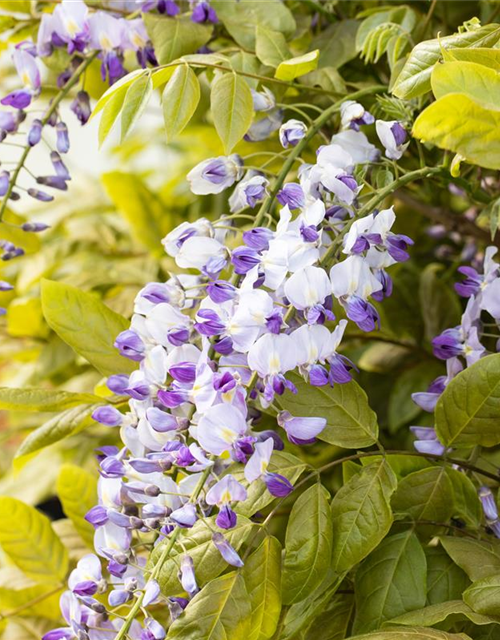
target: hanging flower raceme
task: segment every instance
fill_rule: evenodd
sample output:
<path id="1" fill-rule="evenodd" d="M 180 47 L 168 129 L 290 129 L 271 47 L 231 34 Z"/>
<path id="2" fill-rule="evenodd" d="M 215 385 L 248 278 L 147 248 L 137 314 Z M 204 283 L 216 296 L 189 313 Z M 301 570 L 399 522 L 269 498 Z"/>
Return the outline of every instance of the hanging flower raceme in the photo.
<path id="1" fill-rule="evenodd" d="M 297 392 L 296 375 L 312 386 L 350 384 L 354 364 L 341 353 L 343 336 L 350 320 L 367 332 L 380 322 L 373 298 L 390 294 L 390 280 L 384 269 L 407 258 L 411 239 L 391 232 L 395 217 L 391 208 L 354 221 L 360 187 L 353 176 L 357 165 L 366 162 L 371 150 L 359 152 L 365 141 L 358 139 L 352 156 L 346 137 L 341 146 L 335 142 L 320 149 L 315 164 L 302 167 L 298 182 L 283 183 L 276 200 L 281 206 L 276 227 L 262 225 L 266 218 L 258 213 L 256 225 L 242 230 L 242 243 L 235 247 L 232 228 L 240 210 L 256 207 L 267 195 L 268 180 L 258 172 L 244 172 L 243 160 L 236 155 L 205 160 L 187 174 L 193 194 L 217 194 L 234 187 L 228 203 L 234 214 L 213 222 L 203 218 L 179 225 L 164 238 L 163 247 L 179 268 L 192 271 L 143 288 L 137 296 L 130 328 L 118 335 L 115 344 L 120 353 L 138 366 L 130 376 L 118 371 L 107 380 L 110 390 L 123 397 L 125 410 L 110 406 L 95 409 L 93 419 L 111 428 L 119 428 L 124 447 L 105 447 L 98 452 L 100 476 L 98 490 L 99 502 L 86 516 L 95 528 L 95 552 L 107 566 L 114 587 L 109 596 L 110 606 L 128 605 L 134 598 L 141 598 L 142 608 L 164 599 L 174 620 L 198 590 L 196 568 L 187 548 L 179 564 L 179 580 L 186 597 L 174 599 L 160 591 L 140 570 L 144 557 L 135 544 L 136 531 L 159 544 L 203 524 L 212 515 L 213 545 L 228 564 L 239 567 L 244 563 L 228 537 L 239 522 L 238 504 L 246 500 L 250 490 L 268 491 L 273 497 L 284 498 L 294 489 L 290 479 L 273 468 L 273 452 L 283 448 L 284 436 L 295 445 L 306 446 L 319 439 L 326 426 L 325 417 L 301 416 L 276 408 L 276 398 Z M 78 605 L 69 623 L 85 630 L 94 595 L 106 588 L 94 557 L 73 576 L 70 587 Z M 292 150 L 308 131 L 300 121 L 288 121 L 280 133 L 284 147 Z M 353 113 L 354 130 L 371 121 L 369 114 L 354 102 L 342 114 Z M 276 430 L 259 431 L 258 418 L 263 408 L 276 414 Z M 165 631 L 151 618 L 145 619 L 143 635 L 161 638 Z M 332 308 L 335 298 L 348 318 L 337 318 Z M 273 108 L 268 94 L 253 98 Z M 347 206 L 348 214 L 332 218 Z"/>

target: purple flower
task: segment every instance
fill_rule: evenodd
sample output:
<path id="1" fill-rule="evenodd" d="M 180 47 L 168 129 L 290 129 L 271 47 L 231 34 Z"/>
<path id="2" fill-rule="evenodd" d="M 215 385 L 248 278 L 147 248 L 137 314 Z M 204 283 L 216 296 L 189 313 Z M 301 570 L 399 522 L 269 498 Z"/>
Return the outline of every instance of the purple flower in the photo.
<path id="1" fill-rule="evenodd" d="M 380 326 L 380 320 L 378 312 L 373 305 L 358 296 L 353 296 L 348 300 L 346 312 L 347 317 L 355 322 L 361 330 L 367 332 L 374 331 L 377 325 Z"/>
<path id="2" fill-rule="evenodd" d="M 85 520 L 94 526 L 95 529 L 105 524 L 108 520 L 108 516 L 106 508 L 100 505 L 92 507 L 85 516 Z"/>
<path id="3" fill-rule="evenodd" d="M 486 519 L 490 521 L 494 521 L 498 520 L 498 511 L 495 499 L 492 492 L 490 488 L 482 485 L 478 492 L 479 496 Z"/>
<path id="4" fill-rule="evenodd" d="M 118 335 L 115 341 L 114 346 L 119 349 L 121 355 L 131 360 L 139 362 L 144 359 L 145 347 L 139 336 L 133 330 L 125 330 Z"/>
<path id="5" fill-rule="evenodd" d="M 305 203 L 305 197 L 301 186 L 295 183 L 287 183 L 278 193 L 276 197 L 279 202 L 284 206 L 288 206 L 291 210 L 304 207 Z"/>
<path id="6" fill-rule="evenodd" d="M 56 127 L 57 137 L 56 141 L 57 149 L 59 153 L 66 154 L 69 150 L 70 146 L 67 126 L 63 121 L 57 123 Z"/>
<path id="7" fill-rule="evenodd" d="M 435 430 L 429 427 L 425 427 L 411 426 L 410 431 L 416 436 L 417 440 L 414 442 L 414 446 L 417 451 L 421 453 L 426 453 L 434 455 L 442 455 L 446 449 L 438 439 Z"/>
<path id="8" fill-rule="evenodd" d="M 432 340 L 433 352 L 436 357 L 443 360 L 459 356 L 463 353 L 463 338 L 462 333 L 459 327 L 447 329 Z"/>
<path id="9" fill-rule="evenodd" d="M 38 119 L 34 119 L 28 133 L 28 143 L 31 147 L 36 146 L 40 142 L 42 135 L 42 122 Z"/>
<path id="10" fill-rule="evenodd" d="M 27 90 L 15 90 L 3 98 L 0 103 L 5 106 L 11 106 L 17 109 L 24 109 L 30 105 L 32 98 L 32 93 Z"/>
<path id="11" fill-rule="evenodd" d="M 257 251 L 267 250 L 269 247 L 269 242 L 274 236 L 274 232 L 267 228 L 263 227 L 255 227 L 243 233 L 243 240 L 248 247 Z"/>
<path id="12" fill-rule="evenodd" d="M 221 280 L 217 280 L 217 281 L 210 283 L 207 288 L 207 292 L 211 300 L 216 303 L 220 303 L 225 302 L 232 299 L 236 296 L 237 292 L 236 287 L 228 282 Z"/>
<path id="13" fill-rule="evenodd" d="M 192 597 L 200 590 L 197 584 L 196 579 L 194 568 L 194 564 L 192 558 L 188 555 L 184 555 L 181 560 L 180 567 L 179 575 L 179 579 L 184 590 Z"/>
<path id="14" fill-rule="evenodd" d="M 305 444 L 309 444 L 315 442 L 317 436 L 326 426 L 327 422 L 325 418 L 305 417 L 294 417 L 287 411 L 283 411 L 277 415 L 277 422 L 287 433 L 288 438 L 292 443 L 300 445 Z"/>
<path id="15" fill-rule="evenodd" d="M 218 18 L 216 13 L 214 9 L 210 5 L 207 1 L 203 0 L 199 2 L 194 6 L 191 18 L 193 22 L 200 23 L 212 23 L 214 24 L 218 22 Z"/>
<path id="16" fill-rule="evenodd" d="M 236 551 L 225 538 L 222 534 L 217 532 L 213 534 L 212 539 L 213 542 L 226 562 L 231 565 L 237 567 L 242 567 L 244 564 Z"/>
<path id="17" fill-rule="evenodd" d="M 90 117 L 91 113 L 90 99 L 89 94 L 85 91 L 82 90 L 78 92 L 76 97 L 71 104 L 70 108 L 75 114 L 82 125 L 85 125 L 88 121 Z"/>
<path id="18" fill-rule="evenodd" d="M 197 519 L 196 507 L 192 503 L 187 503 L 182 507 L 173 511 L 170 515 L 171 520 L 179 526 L 184 528 L 188 528 L 192 527 L 195 523 Z"/>
<path id="19" fill-rule="evenodd" d="M 302 122 L 298 120 L 292 119 L 283 124 L 280 128 L 279 135 L 281 144 L 284 148 L 288 148 L 290 146 L 296 146 L 301 139 L 305 136 L 307 129 L 306 125 Z"/>
<path id="20" fill-rule="evenodd" d="M 96 421 L 107 426 L 113 427 L 121 425 L 123 421 L 124 415 L 114 407 L 110 406 L 105 406 L 97 408 L 92 414 L 92 418 Z"/>
<path id="21" fill-rule="evenodd" d="M 293 486 L 287 478 L 279 474 L 267 472 L 263 477 L 264 481 L 269 492 L 275 497 L 285 497 L 289 495 L 293 490 Z"/>

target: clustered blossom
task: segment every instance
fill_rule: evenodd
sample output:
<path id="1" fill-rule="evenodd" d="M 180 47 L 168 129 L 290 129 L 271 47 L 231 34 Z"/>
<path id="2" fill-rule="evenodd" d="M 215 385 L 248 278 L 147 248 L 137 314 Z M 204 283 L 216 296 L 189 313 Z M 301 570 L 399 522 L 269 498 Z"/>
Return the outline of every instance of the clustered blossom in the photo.
<path id="1" fill-rule="evenodd" d="M 273 452 L 282 449 L 284 437 L 297 446 L 313 443 L 326 426 L 326 418 L 297 416 L 276 406 L 281 395 L 298 391 L 289 375 L 293 370 L 312 386 L 349 384 L 354 364 L 340 352 L 343 335 L 350 322 L 363 331 L 371 331 L 381 323 L 375 303 L 392 293 L 388 267 L 408 259 L 409 238 L 390 231 L 396 218 L 391 208 L 356 219 L 361 186 L 354 177 L 356 166 L 378 157 L 377 150 L 360 130 L 342 131 L 318 151 L 315 164 L 301 164 L 297 182 L 283 184 L 277 196 L 279 220 L 275 226 L 265 204 L 255 226 L 243 229 L 235 224 L 240 210 L 256 207 L 266 197 L 268 180 L 257 172 L 245 172 L 243 160 L 236 155 L 203 161 L 187 175 L 194 194 L 213 194 L 235 187 L 228 203 L 232 213 L 215 222 L 203 218 L 181 224 L 163 239 L 163 246 L 180 271 L 165 282 L 149 283 L 136 297 L 131 326 L 116 337 L 115 347 L 138 367 L 130 376 L 118 371 L 106 384 L 124 402 L 95 409 L 92 417 L 101 424 L 119 429 L 123 447 L 106 446 L 99 449 L 99 502 L 85 517 L 95 528 L 95 549 L 110 573 L 108 600 L 110 608 L 141 598 L 143 611 L 160 601 L 167 604 L 174 620 L 199 590 L 192 558 L 187 551 L 179 558 L 179 591 L 183 598 L 161 594 L 157 583 L 140 569 L 145 560 L 136 546 L 135 531 L 150 537 L 151 544 L 159 544 L 181 529 L 189 529 L 211 514 L 216 518 L 212 542 L 228 564 L 239 567 L 244 562 L 226 536 L 238 523 L 236 504 L 246 500 L 250 486 L 256 483 L 275 497 L 285 497 L 294 489 L 289 479 L 273 468 Z M 119 629 L 120 622 L 112 619 L 95 595 L 106 590 L 96 555 L 82 560 L 71 576 L 61 607 L 69 626 L 46 634 L 45 640 L 82 637 L 87 631 L 93 639 L 106 638 L 94 629 Z M 166 630 L 148 613 L 142 628 L 136 621 L 128 636 L 162 640 Z M 279 135 L 289 149 L 308 133 L 305 125 L 292 120 Z M 276 415 L 276 431 L 259 431 L 258 419 L 263 409 Z M 357 127 L 372 121 L 361 105 L 352 105 Z M 332 301 L 337 302 L 346 317 L 336 318 Z M 243 473 L 235 474 L 234 462 L 243 466 Z"/>
<path id="2" fill-rule="evenodd" d="M 500 265 L 493 259 L 499 250 L 495 247 L 491 246 L 486 249 L 483 262 L 482 273 L 471 267 L 465 266 L 458 269 L 459 273 L 465 277 L 463 281 L 457 283 L 454 288 L 458 294 L 468 300 L 459 325 L 445 330 L 432 340 L 434 355 L 441 360 L 446 361 L 447 373 L 433 381 L 426 392 L 419 392 L 412 395 L 414 402 L 424 411 L 433 413 L 439 398 L 451 380 L 465 368 L 472 365 L 493 351 L 487 349 L 482 342 L 490 340 L 494 335 L 485 328 L 484 322 L 487 317 L 494 321 L 489 324 L 498 329 L 500 325 Z M 445 447 L 439 440 L 433 427 L 414 426 L 409 428 L 417 439 L 413 445 L 419 452 L 440 455 L 445 452 Z M 500 350 L 500 334 L 493 345 L 494 352 Z M 495 534 L 500 538 L 500 524 L 491 527 Z M 488 520 L 493 520 L 487 512 L 485 511 Z"/>

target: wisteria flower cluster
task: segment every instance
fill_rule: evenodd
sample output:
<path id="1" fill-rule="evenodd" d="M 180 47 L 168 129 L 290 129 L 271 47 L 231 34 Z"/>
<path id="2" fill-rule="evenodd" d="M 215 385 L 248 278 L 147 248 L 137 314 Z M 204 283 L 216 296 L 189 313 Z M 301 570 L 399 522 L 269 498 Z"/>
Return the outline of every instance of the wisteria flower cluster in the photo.
<path id="1" fill-rule="evenodd" d="M 374 303 L 391 294 L 391 279 L 386 270 L 393 264 L 407 260 L 411 238 L 391 232 L 396 217 L 392 208 L 356 218 L 358 192 L 363 188 L 354 177 L 355 166 L 377 160 L 379 152 L 358 128 L 374 121 L 361 105 L 350 100 L 341 106 L 342 131 L 333 136 L 331 143 L 318 149 L 315 164 L 301 164 L 298 182 L 284 183 L 276 195 L 281 208 L 275 230 L 266 204 L 270 185 L 265 176 L 246 172 L 243 161 L 236 155 L 205 160 L 187 175 L 193 194 L 216 194 L 236 185 L 230 203 L 233 212 L 262 203 L 254 226 L 244 230 L 236 223 L 242 214 L 232 213 L 213 223 L 206 219 L 182 223 L 164 238 L 163 245 L 181 271 L 164 283 L 149 283 L 137 296 L 130 328 L 118 335 L 115 344 L 122 355 L 139 364 L 130 376 L 118 372 L 106 381 L 112 393 L 130 398 L 125 412 L 112 406 L 97 408 L 92 417 L 103 425 L 120 428 L 123 448 L 105 447 L 99 451 L 99 503 L 85 517 L 95 526 L 95 552 L 106 561 L 111 578 L 108 602 L 110 608 L 137 601 L 143 610 L 164 598 L 155 579 L 143 570 L 144 557 L 136 549 L 135 531 L 154 535 L 157 545 L 215 512 L 213 543 L 228 564 L 238 567 L 244 562 L 223 534 L 237 525 L 237 504 L 246 500 L 251 483 L 264 483 L 272 497 L 285 498 L 294 488 L 287 478 L 268 469 L 273 451 L 283 449 L 283 436 L 297 446 L 313 443 L 327 424 L 324 418 L 294 416 L 274 404 L 285 392 L 296 394 L 298 389 L 286 375 L 295 369 L 312 386 L 348 384 L 354 364 L 339 351 L 349 321 L 363 331 L 372 331 L 381 323 Z M 63 595 L 63 613 L 70 626 L 47 633 L 44 640 L 78 637 L 87 632 L 91 638 L 108 638 L 108 629 L 122 629 L 132 637 L 163 639 L 166 631 L 148 614 L 144 627 L 107 616 L 107 608 L 93 596 L 106 589 L 96 555 L 83 558 L 69 579 L 70 590 Z M 188 598 L 166 597 L 174 620 L 199 590 L 192 559 L 187 552 L 180 561 L 179 582 Z M 293 147 L 308 134 L 305 124 L 294 119 L 281 126 L 280 137 L 283 147 Z M 401 124 L 378 122 L 389 156 L 404 143 Z M 274 412 L 281 431 L 258 431 L 258 418 L 262 411 Z M 244 465 L 245 485 L 234 477 L 229 468 L 235 461 Z"/>

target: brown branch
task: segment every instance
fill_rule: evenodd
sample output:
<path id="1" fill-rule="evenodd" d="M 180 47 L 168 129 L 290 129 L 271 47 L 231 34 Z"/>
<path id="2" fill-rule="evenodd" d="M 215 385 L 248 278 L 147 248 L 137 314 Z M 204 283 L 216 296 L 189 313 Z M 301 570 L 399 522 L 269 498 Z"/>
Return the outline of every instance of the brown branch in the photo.
<path id="1" fill-rule="evenodd" d="M 435 206 L 421 202 L 412 197 L 407 191 L 400 190 L 396 194 L 396 198 L 404 204 L 410 207 L 417 212 L 435 223 L 444 225 L 448 229 L 453 230 L 465 235 L 473 237 L 486 244 L 494 244 L 500 248 L 500 236 L 492 241 L 489 232 L 479 227 L 472 221 L 459 214 L 455 214 L 444 208 Z"/>

